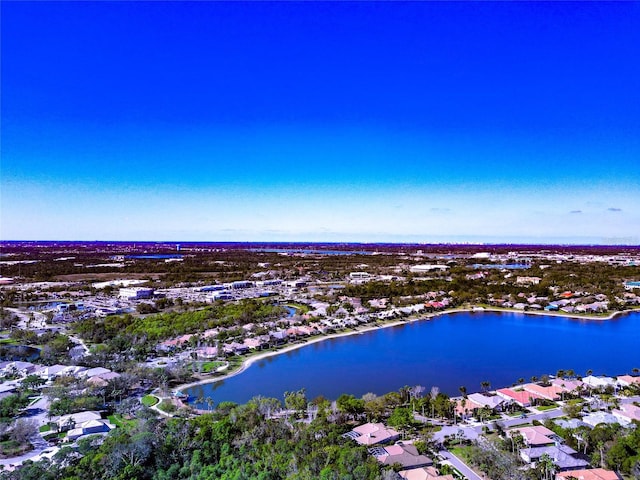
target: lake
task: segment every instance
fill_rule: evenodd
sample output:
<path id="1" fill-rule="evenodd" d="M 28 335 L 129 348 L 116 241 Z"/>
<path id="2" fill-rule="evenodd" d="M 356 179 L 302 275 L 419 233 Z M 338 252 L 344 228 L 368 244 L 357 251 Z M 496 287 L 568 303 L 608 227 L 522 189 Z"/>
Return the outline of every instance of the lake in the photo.
<path id="1" fill-rule="evenodd" d="M 458 386 L 465 385 L 469 392 L 481 390 L 480 382 L 488 380 L 494 388 L 512 385 L 521 377 L 528 381 L 533 375 L 553 374 L 560 369 L 572 369 L 583 376 L 589 368 L 596 374 L 616 375 L 630 372 L 633 367 L 640 367 L 640 311 L 622 315 L 612 320 L 586 320 L 518 313 L 469 312 L 451 314 L 354 335 L 326 340 L 258 361 L 241 374 L 219 382 L 202 385 L 185 390 L 192 399 L 211 397 L 216 404 L 222 401 L 243 403 L 257 395 L 282 399 L 285 391 L 306 388 L 308 399 L 321 395 L 334 399 L 344 392 L 360 396 L 368 392 L 383 394 L 406 385 L 438 386 L 440 390 L 452 396 L 459 395 Z"/>

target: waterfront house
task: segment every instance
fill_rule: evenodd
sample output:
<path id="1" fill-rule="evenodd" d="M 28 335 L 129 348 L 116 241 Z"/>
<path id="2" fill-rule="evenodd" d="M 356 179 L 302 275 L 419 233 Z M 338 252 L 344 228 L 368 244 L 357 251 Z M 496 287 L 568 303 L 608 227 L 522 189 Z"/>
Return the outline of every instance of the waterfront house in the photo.
<path id="1" fill-rule="evenodd" d="M 628 426 L 634 421 L 640 421 L 640 407 L 633 404 L 622 404 L 619 409 L 612 410 L 612 415 L 618 419 L 620 423 L 624 426 Z"/>
<path id="2" fill-rule="evenodd" d="M 585 384 L 593 388 L 604 388 L 608 386 L 615 386 L 615 381 L 613 378 L 604 376 L 600 377 L 592 376 L 594 375 L 590 375 L 583 378 L 582 381 Z"/>
<path id="3" fill-rule="evenodd" d="M 548 386 L 544 386 L 533 383 L 523 385 L 523 389 L 545 399 L 553 401 L 560 399 L 562 394 L 564 390 L 562 388 L 552 384 Z"/>
<path id="4" fill-rule="evenodd" d="M 479 393 L 474 393 L 469 395 L 468 395 L 467 399 L 478 405 L 492 409 L 500 409 L 503 404 L 504 404 L 505 400 L 504 398 L 498 395 L 486 395 Z"/>
<path id="5" fill-rule="evenodd" d="M 556 378 L 551 381 L 552 385 L 560 388 L 566 392 L 572 392 L 577 389 L 583 386 L 583 382 L 579 380 L 575 379 L 570 379 Z"/>
<path id="6" fill-rule="evenodd" d="M 497 394 L 506 400 L 513 402 L 522 407 L 528 407 L 532 405 L 532 400 L 542 398 L 544 398 L 534 393 L 525 390 L 521 388 L 514 389 L 510 388 L 503 388 L 496 391 Z"/>
<path id="7" fill-rule="evenodd" d="M 218 355 L 218 348 L 213 346 L 207 346 L 205 347 L 201 347 L 196 349 L 195 351 L 197 358 L 205 359 L 209 359 L 216 358 Z"/>
<path id="8" fill-rule="evenodd" d="M 381 423 L 367 423 L 356 427 L 342 436 L 355 440 L 359 444 L 367 446 L 392 443 L 400 438 L 400 434 L 392 428 L 388 427 Z"/>
<path id="9" fill-rule="evenodd" d="M 274 343 L 279 344 L 285 343 L 287 339 L 287 335 L 286 331 L 282 330 L 278 331 L 270 331 L 269 334 L 271 338 Z"/>
<path id="10" fill-rule="evenodd" d="M 640 385 L 640 376 L 621 375 L 617 377 L 617 384 L 621 386 L 629 386 L 633 384 L 635 384 Z"/>
<path id="11" fill-rule="evenodd" d="M 224 353 L 228 355 L 234 355 L 232 354 L 241 355 L 247 353 L 249 349 L 246 345 L 236 342 L 232 342 L 224 345 L 223 348 Z"/>
<path id="12" fill-rule="evenodd" d="M 264 344 L 265 344 L 263 340 L 259 338 L 246 338 L 243 342 L 244 345 L 250 349 L 254 350 L 262 348 Z"/>

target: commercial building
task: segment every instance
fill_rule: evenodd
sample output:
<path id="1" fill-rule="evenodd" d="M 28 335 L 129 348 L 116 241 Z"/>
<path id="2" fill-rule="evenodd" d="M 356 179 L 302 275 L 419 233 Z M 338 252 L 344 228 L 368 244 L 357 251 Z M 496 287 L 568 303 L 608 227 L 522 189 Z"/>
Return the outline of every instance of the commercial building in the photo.
<path id="1" fill-rule="evenodd" d="M 125 288 L 121 288 L 119 291 L 119 297 L 122 298 L 132 300 L 143 299 L 147 299 L 152 298 L 154 293 L 154 289 L 145 287 L 129 287 Z"/>

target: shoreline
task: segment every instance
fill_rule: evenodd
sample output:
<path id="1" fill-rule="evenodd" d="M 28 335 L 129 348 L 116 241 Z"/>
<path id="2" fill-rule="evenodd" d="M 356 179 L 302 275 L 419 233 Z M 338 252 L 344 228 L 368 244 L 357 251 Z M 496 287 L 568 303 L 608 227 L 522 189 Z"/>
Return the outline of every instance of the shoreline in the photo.
<path id="1" fill-rule="evenodd" d="M 366 326 L 362 329 L 340 332 L 328 335 L 319 335 L 308 340 L 273 351 L 258 353 L 243 360 L 241 366 L 234 371 L 219 377 L 199 380 L 191 383 L 178 385 L 174 390 L 183 391 L 187 389 L 206 384 L 219 382 L 243 373 L 254 363 L 265 358 L 290 352 L 312 344 L 331 339 L 344 337 L 402 325 L 408 323 L 434 319 L 440 316 L 459 313 L 482 313 L 486 312 L 499 313 L 514 313 L 518 314 L 568 318 L 576 320 L 589 320 L 602 321 L 611 320 L 618 316 L 640 311 L 640 309 L 631 309 L 613 312 L 604 317 L 589 317 L 581 315 L 555 312 L 526 311 L 503 309 L 492 307 L 466 307 L 446 310 L 431 313 L 417 317 L 411 317 L 377 325 Z"/>

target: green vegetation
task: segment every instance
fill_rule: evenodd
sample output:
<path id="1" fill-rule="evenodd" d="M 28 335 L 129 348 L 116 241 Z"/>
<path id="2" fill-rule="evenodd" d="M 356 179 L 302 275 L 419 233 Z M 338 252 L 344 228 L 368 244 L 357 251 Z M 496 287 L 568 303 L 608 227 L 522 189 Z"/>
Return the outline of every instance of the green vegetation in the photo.
<path id="1" fill-rule="evenodd" d="M 107 417 L 108 421 L 114 425 L 118 428 L 123 428 L 128 429 L 132 428 L 136 425 L 137 421 L 134 419 L 128 419 L 124 418 L 122 414 L 115 414 Z"/>
<path id="2" fill-rule="evenodd" d="M 218 304 L 194 311 L 161 313 L 140 318 L 131 315 L 111 316 L 98 320 L 92 318 L 77 322 L 74 326 L 76 332 L 84 339 L 95 344 L 105 344 L 106 349 L 120 352 L 125 351 L 134 346 L 139 348 L 142 355 L 146 355 L 146 350 L 154 347 L 157 342 L 185 334 L 196 334 L 208 329 L 219 327 L 232 327 L 280 317 L 285 313 L 283 307 L 256 300 L 244 300 L 236 303 Z M 220 340 L 233 335 L 233 331 L 223 330 L 219 336 Z"/>
<path id="3" fill-rule="evenodd" d="M 542 411 L 551 410 L 559 407 L 558 406 L 558 405 L 554 403 L 555 404 L 549 405 L 543 405 L 535 407 L 537 410 Z"/>
<path id="4" fill-rule="evenodd" d="M 159 400 L 156 396 L 152 395 L 149 395 L 151 394 L 143 396 L 141 401 L 144 406 L 149 407 L 156 405 L 159 401 Z"/>
<path id="5" fill-rule="evenodd" d="M 29 443 L 22 443 L 15 440 L 8 440 L 0 441 L 0 458 L 8 458 L 21 455 L 29 451 L 33 448 Z"/>
<path id="6" fill-rule="evenodd" d="M 226 363 L 227 362 L 217 361 L 211 361 L 207 362 L 202 362 L 201 365 L 201 371 L 204 373 L 209 373 L 225 365 Z"/>
<path id="7" fill-rule="evenodd" d="M 21 410 L 28 406 L 30 400 L 26 394 L 16 394 L 10 395 L 0 400 L 0 424 L 5 424 L 14 420 L 18 415 Z"/>
<path id="8" fill-rule="evenodd" d="M 47 461 L 26 466 L 21 473 L 21 478 L 40 478 L 48 480 L 71 478 L 78 480 L 111 479 L 157 479 L 161 480 L 200 479 L 343 479 L 381 479 L 381 470 L 374 458 L 369 455 L 366 448 L 340 436 L 349 428 L 328 422 L 324 413 L 311 423 L 289 422 L 283 419 L 267 419 L 264 414 L 266 406 L 273 403 L 274 399 L 256 399 L 243 406 L 226 405 L 225 409 L 191 419 L 146 420 L 129 430 L 115 429 L 99 447 L 91 447 L 83 441 L 78 449 L 85 456 L 81 459 L 69 454 L 62 464 L 51 465 Z"/>

